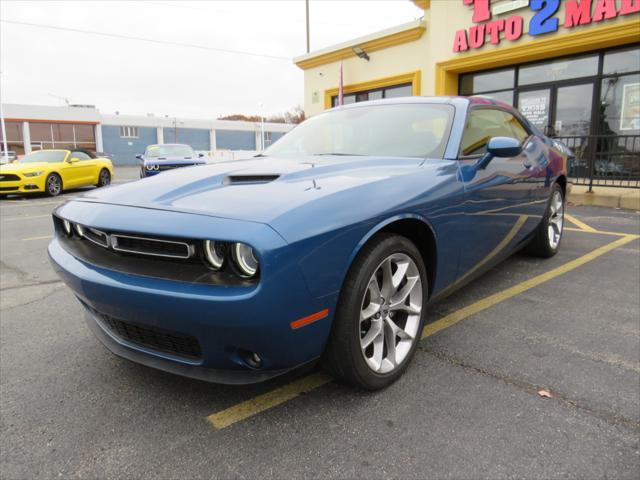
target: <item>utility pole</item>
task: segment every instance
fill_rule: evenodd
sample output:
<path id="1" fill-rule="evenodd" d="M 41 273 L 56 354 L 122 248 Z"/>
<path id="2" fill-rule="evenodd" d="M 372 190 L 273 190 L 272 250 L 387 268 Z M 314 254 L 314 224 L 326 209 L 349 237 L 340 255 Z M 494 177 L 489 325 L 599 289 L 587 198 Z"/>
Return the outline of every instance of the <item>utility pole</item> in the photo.
<path id="1" fill-rule="evenodd" d="M 7 138 L 6 134 L 5 121 L 2 104 L 0 100 L 0 117 L 1 127 L 3 142 L 3 154 L 5 163 L 9 163 L 8 154 Z"/>
<path id="2" fill-rule="evenodd" d="M 8 163 L 8 151 L 6 131 L 5 124 L 5 119 L 3 111 L 2 102 L 2 98 L 0 98 L 0 119 L 2 135 L 3 150 L 3 154 L 5 163 Z M 4 72 L 0 71 L 0 79 L 3 73 Z"/>
<path id="3" fill-rule="evenodd" d="M 309 0 L 305 0 L 306 14 L 306 50 L 308 54 L 310 51 L 310 35 L 309 14 Z"/>

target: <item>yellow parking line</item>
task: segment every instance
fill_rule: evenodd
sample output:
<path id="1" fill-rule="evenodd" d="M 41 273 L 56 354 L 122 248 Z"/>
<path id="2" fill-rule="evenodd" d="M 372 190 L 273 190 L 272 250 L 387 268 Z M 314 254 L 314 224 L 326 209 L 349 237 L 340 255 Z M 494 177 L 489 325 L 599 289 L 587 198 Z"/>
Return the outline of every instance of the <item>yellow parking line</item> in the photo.
<path id="1" fill-rule="evenodd" d="M 51 214 L 46 214 L 42 215 L 31 215 L 7 217 L 0 217 L 1 220 L 7 221 L 24 220 L 40 218 L 51 217 Z"/>
<path id="2" fill-rule="evenodd" d="M 49 239 L 53 238 L 52 235 L 46 235 L 44 236 L 39 236 L 23 238 L 22 241 L 31 241 L 38 240 Z"/>
<path id="3" fill-rule="evenodd" d="M 640 237 L 639 235 L 624 235 L 624 236 L 610 243 L 596 249 L 578 258 L 556 268 L 525 281 L 512 287 L 492 295 L 448 315 L 439 320 L 424 327 L 422 337 L 425 338 L 453 325 L 466 318 L 504 301 L 583 265 L 599 257 Z"/>
<path id="4" fill-rule="evenodd" d="M 592 232 L 596 232 L 596 229 L 586 224 L 575 217 L 569 214 L 565 213 L 565 219 L 569 221 L 575 225 L 580 229 L 584 231 Z"/>
<path id="5" fill-rule="evenodd" d="M 592 234 L 607 235 L 612 236 L 623 237 L 627 235 L 633 235 L 619 232 L 615 232 L 596 230 L 591 231 L 579 228 L 564 227 L 565 232 L 566 231 L 579 232 Z"/>
<path id="6" fill-rule="evenodd" d="M 447 328 L 473 315 L 579 267 L 611 251 L 639 238 L 640 235 L 621 234 L 621 238 L 594 250 L 578 258 L 552 270 L 485 298 L 468 306 L 454 312 L 424 327 L 421 338 L 423 339 Z M 216 428 L 221 429 L 256 415 L 321 386 L 329 382 L 331 378 L 320 372 L 305 377 L 271 391 L 208 416 L 207 420 Z"/>
<path id="7" fill-rule="evenodd" d="M 235 405 L 222 411 L 208 416 L 207 420 L 217 428 L 221 429 L 264 411 L 272 408 L 328 383 L 333 379 L 321 371 L 299 379 L 293 382 L 261 395 Z"/>
<path id="8" fill-rule="evenodd" d="M 63 203 L 63 201 L 74 197 L 64 197 L 64 200 L 51 202 L 39 202 L 17 201 L 6 201 L 0 202 L 0 209 L 16 208 L 31 207 L 47 205 L 57 205 Z"/>

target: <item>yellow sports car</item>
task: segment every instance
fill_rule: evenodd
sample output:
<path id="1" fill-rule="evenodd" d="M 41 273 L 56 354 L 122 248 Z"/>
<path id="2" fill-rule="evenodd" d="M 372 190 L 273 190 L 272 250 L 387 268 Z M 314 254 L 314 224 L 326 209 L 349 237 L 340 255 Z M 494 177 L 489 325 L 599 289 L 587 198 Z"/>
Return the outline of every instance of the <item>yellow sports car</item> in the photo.
<path id="1" fill-rule="evenodd" d="M 16 193 L 44 192 L 51 196 L 57 196 L 64 190 L 84 186 L 93 185 L 100 187 L 108 185 L 113 177 L 113 166 L 110 159 L 100 157 L 96 158 L 86 151 L 74 150 L 40 150 L 27 155 L 13 163 L 0 165 L 0 196 Z"/>

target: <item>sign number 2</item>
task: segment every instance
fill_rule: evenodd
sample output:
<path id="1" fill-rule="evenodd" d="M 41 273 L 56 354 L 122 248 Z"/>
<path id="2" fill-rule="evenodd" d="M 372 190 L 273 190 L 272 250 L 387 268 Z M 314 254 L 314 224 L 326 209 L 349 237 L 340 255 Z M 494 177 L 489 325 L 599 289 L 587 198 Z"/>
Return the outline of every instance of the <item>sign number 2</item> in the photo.
<path id="1" fill-rule="evenodd" d="M 538 11 L 530 21 L 529 32 L 530 35 L 538 35 L 553 32 L 558 30 L 559 23 L 557 18 L 551 18 L 559 10 L 560 4 L 560 0 L 531 0 L 531 10 Z"/>

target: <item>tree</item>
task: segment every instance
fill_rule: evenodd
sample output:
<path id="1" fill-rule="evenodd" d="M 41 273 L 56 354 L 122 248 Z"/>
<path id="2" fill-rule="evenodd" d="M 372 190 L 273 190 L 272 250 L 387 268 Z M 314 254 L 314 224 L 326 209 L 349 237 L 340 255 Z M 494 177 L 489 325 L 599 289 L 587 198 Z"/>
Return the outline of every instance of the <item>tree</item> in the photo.
<path id="1" fill-rule="evenodd" d="M 265 118 L 265 122 L 297 124 L 305 120 L 305 113 L 301 106 L 298 105 L 286 112 L 275 114 Z M 233 114 L 217 118 L 220 120 L 247 121 L 252 122 L 260 122 L 262 118 L 258 115 Z"/>

